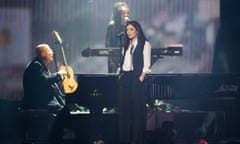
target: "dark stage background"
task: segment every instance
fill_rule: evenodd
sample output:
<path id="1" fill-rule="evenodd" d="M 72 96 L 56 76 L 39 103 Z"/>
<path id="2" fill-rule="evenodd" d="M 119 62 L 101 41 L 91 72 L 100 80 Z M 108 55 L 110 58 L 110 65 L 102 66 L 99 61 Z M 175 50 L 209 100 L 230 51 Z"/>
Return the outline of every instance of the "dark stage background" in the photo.
<path id="1" fill-rule="evenodd" d="M 107 74 L 107 57 L 83 57 L 81 52 L 88 48 L 104 48 L 105 42 L 106 29 L 111 16 L 113 7 L 115 0 L 110 1 L 108 0 L 74 0 L 70 1 L 62 0 L 18 0 L 17 2 L 13 0 L 9 1 L 5 0 L 0 2 L 1 19 L 0 24 L 3 39 L 0 45 L 0 55 L 1 78 L 1 91 L 7 94 L 11 91 L 21 92 L 21 80 L 22 72 L 25 66 L 34 56 L 33 50 L 35 45 L 41 43 L 49 43 L 54 48 L 58 47 L 54 44 L 55 39 L 51 32 L 54 30 L 58 31 L 62 37 L 68 64 L 73 67 L 75 74 Z M 147 2 L 143 0 L 127 0 L 130 10 L 130 18 L 139 21 L 142 25 L 147 37 L 151 42 L 153 48 L 163 48 L 170 44 L 184 44 L 184 49 L 183 56 L 166 56 L 155 61 L 152 66 L 152 74 L 179 73 L 183 74 L 190 73 L 211 73 L 212 69 L 214 50 L 215 39 L 219 28 L 220 8 L 220 0 L 173 0 L 169 1 L 163 0 L 152 0 Z M 57 48 L 56 52 L 58 64 L 62 64 L 61 52 Z M 20 99 L 15 97 L 7 99 Z M 15 81 L 14 85 L 10 81 Z"/>
<path id="2" fill-rule="evenodd" d="M 162 96 L 155 95 L 150 98 L 155 99 L 161 98 L 165 99 L 169 102 L 183 107 L 187 105 L 187 109 L 222 112 L 228 116 L 227 121 L 229 127 L 225 129 L 228 133 L 227 137 L 239 137 L 239 124 L 236 123 L 239 121 L 239 94 L 240 50 L 239 46 L 240 20 L 239 10 L 240 0 L 147 0 L 126 0 L 130 9 L 130 18 L 138 21 L 141 23 L 147 37 L 150 41 L 153 48 L 163 48 L 170 44 L 183 44 L 183 56 L 166 56 L 156 59 L 152 66 L 153 79 L 150 79 L 150 85 L 163 84 L 162 89 L 154 89 Z M 85 75 L 101 75 L 108 76 L 107 69 L 107 57 L 83 57 L 81 52 L 88 48 L 105 48 L 105 37 L 108 23 L 111 17 L 113 5 L 117 0 L 0 0 L 0 111 L 6 119 L 1 119 L 0 123 L 3 127 L 1 128 L 0 135 L 6 138 L 10 136 L 14 137 L 18 134 L 12 130 L 17 128 L 21 123 L 17 109 L 20 105 L 23 97 L 22 76 L 25 66 L 34 56 L 34 49 L 36 44 L 43 43 L 48 43 L 51 47 L 56 48 L 57 61 L 60 65 L 63 61 L 60 52 L 55 43 L 55 38 L 52 34 L 53 29 L 58 31 L 62 37 L 68 64 L 73 67 L 76 76 Z M 178 91 L 177 95 L 185 96 L 187 97 L 161 97 L 166 93 L 176 92 L 171 89 L 172 84 Z M 215 80 L 219 82 L 218 85 L 207 94 L 199 88 L 203 88 L 209 90 L 214 85 Z M 219 75 L 215 76 L 220 73 L 228 79 L 222 82 Z M 54 72 L 54 64 L 50 64 L 49 68 Z M 216 89 L 224 93 L 214 93 Z M 231 96 L 232 92 L 237 92 L 237 95 Z M 215 97 L 209 97 L 213 92 Z M 232 73 L 237 74 L 232 77 Z M 177 82 L 177 78 L 182 80 Z M 235 80 L 232 84 L 232 78 Z M 214 78 L 214 82 L 210 81 Z"/>

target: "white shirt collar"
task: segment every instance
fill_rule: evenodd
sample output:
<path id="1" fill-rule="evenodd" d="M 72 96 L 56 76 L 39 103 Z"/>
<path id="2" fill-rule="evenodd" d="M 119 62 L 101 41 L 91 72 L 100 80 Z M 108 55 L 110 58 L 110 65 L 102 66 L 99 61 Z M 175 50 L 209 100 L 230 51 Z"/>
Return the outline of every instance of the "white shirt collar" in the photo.
<path id="1" fill-rule="evenodd" d="M 135 48 L 138 42 L 138 39 L 134 39 L 131 41 L 131 45 L 134 45 Z"/>

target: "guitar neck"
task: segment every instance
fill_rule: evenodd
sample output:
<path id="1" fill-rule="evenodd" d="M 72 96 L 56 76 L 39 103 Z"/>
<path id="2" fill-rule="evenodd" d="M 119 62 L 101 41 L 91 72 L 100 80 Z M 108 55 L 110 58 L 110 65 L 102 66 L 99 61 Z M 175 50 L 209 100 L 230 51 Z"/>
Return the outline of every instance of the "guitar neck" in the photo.
<path id="1" fill-rule="evenodd" d="M 69 66 L 68 65 L 66 57 L 63 46 L 62 45 L 61 43 L 60 48 L 61 46 L 61 51 L 63 59 L 63 62 L 65 66 Z"/>
<path id="2" fill-rule="evenodd" d="M 57 31 L 53 31 L 53 35 L 54 35 L 58 43 L 62 54 L 63 60 L 65 66 L 68 66 L 65 54 L 63 46 L 62 42 L 63 44 L 63 42 L 58 32 Z"/>

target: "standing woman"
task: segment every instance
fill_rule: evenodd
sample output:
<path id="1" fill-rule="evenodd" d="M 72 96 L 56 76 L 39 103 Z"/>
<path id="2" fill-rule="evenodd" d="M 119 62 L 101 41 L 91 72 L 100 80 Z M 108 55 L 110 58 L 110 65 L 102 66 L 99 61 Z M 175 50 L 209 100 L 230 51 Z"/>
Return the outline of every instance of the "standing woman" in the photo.
<path id="1" fill-rule="evenodd" d="M 121 72 L 119 76 L 119 136 L 120 144 L 143 144 L 144 141 L 143 136 L 146 122 L 145 107 L 145 92 L 146 94 L 144 83 L 145 78 L 148 73 L 150 73 L 151 61 L 151 47 L 150 43 L 146 38 L 144 34 L 140 24 L 136 21 L 128 21 L 125 27 L 125 36 L 124 45 L 122 51 L 122 55 Z"/>

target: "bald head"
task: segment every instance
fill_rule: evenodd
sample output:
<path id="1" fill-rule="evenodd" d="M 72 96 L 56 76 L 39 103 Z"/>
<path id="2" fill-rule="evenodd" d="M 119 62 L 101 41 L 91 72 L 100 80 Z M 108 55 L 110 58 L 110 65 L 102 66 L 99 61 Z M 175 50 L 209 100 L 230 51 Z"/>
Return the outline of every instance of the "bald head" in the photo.
<path id="1" fill-rule="evenodd" d="M 36 56 L 41 59 L 42 59 L 45 64 L 46 64 L 52 61 L 53 59 L 53 52 L 49 45 L 47 44 L 40 44 L 36 46 Z"/>

